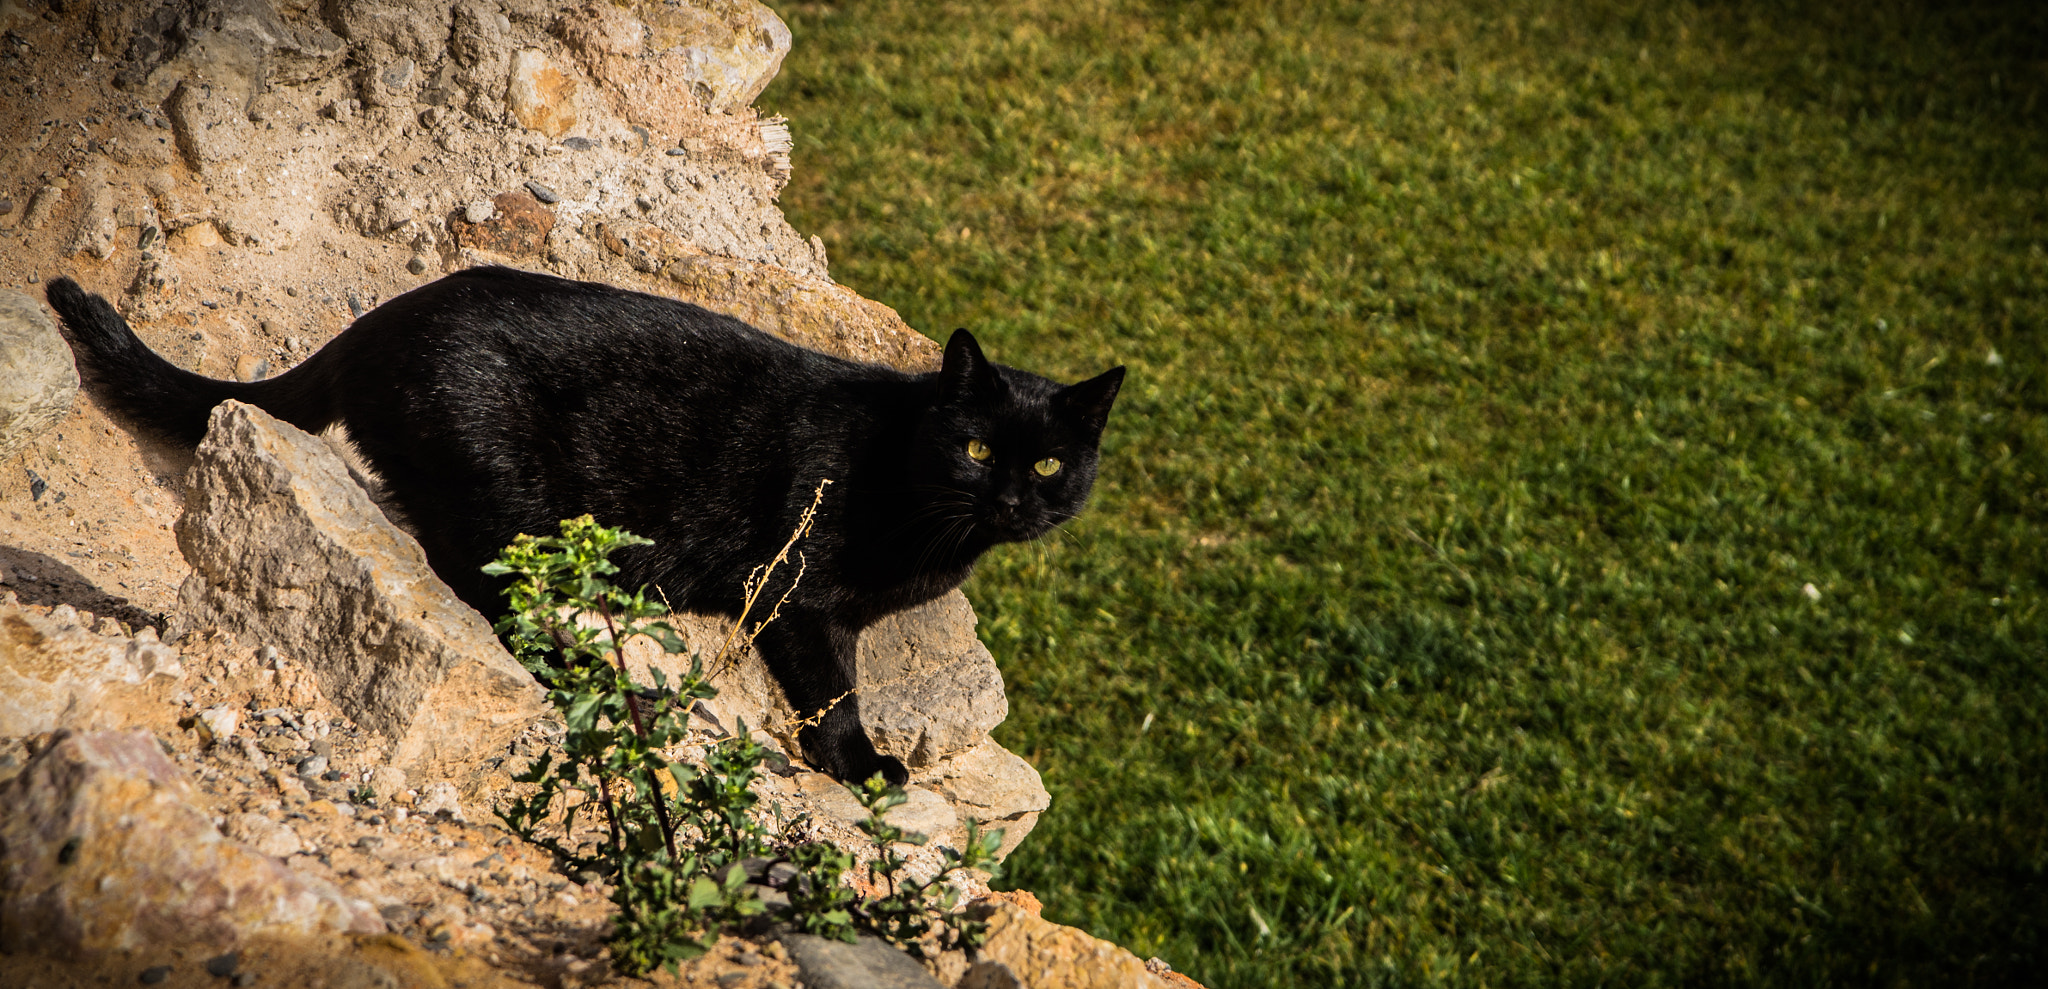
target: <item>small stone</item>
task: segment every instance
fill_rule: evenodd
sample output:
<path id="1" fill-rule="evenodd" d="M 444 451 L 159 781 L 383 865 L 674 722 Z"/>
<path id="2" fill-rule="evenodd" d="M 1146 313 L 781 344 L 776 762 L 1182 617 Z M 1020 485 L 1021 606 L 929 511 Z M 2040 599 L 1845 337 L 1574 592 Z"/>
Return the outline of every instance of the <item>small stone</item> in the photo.
<path id="1" fill-rule="evenodd" d="M 144 984 L 156 984 L 165 981 L 171 970 L 171 965 L 158 965 L 147 968 L 140 974 L 139 981 Z"/>
<path id="2" fill-rule="evenodd" d="M 454 820 L 463 820 L 464 816 L 458 793 L 452 783 L 445 782 L 436 782 L 426 787 L 425 792 L 419 799 L 416 810 L 423 815 L 444 815 Z"/>
<path id="3" fill-rule="evenodd" d="M 299 762 L 296 770 L 300 777 L 317 778 L 328 770 L 329 762 L 327 758 L 319 755 L 313 755 Z"/>
<path id="4" fill-rule="evenodd" d="M 420 275 L 425 273 L 428 268 L 428 264 L 425 258 L 420 255 L 414 255 L 409 260 L 407 264 L 407 270 L 414 275 Z"/>
<path id="5" fill-rule="evenodd" d="M 6 215 L 10 214 L 14 211 L 15 205 L 11 199 L 0 199 L 0 215 Z"/>
<path id="6" fill-rule="evenodd" d="M 665 150 L 666 156 L 681 157 L 687 156 L 689 152 L 686 149 L 678 147 L 679 148 L 670 148 Z"/>
<path id="7" fill-rule="evenodd" d="M 205 963 L 205 968 L 208 973 L 217 977 L 225 977 L 234 973 L 239 966 L 239 952 L 229 952 L 209 959 Z"/>
<path id="8" fill-rule="evenodd" d="M 549 187 L 535 180 L 527 180 L 523 185 L 541 204 L 554 204 L 561 199 L 560 195 Z"/>
<path id="9" fill-rule="evenodd" d="M 473 224 L 482 224 L 491 219 L 496 213 L 496 208 L 490 200 L 476 200 L 466 205 L 464 213 L 464 219 Z"/>
<path id="10" fill-rule="evenodd" d="M 209 743 L 219 745 L 232 738 L 236 731 L 239 715 L 234 709 L 226 707 L 214 707 L 201 712 L 198 716 L 196 722 Z"/>
<path id="11" fill-rule="evenodd" d="M 233 977 L 232 984 L 237 987 L 246 987 L 254 985 L 258 979 L 253 972 L 242 972 L 237 974 Z"/>

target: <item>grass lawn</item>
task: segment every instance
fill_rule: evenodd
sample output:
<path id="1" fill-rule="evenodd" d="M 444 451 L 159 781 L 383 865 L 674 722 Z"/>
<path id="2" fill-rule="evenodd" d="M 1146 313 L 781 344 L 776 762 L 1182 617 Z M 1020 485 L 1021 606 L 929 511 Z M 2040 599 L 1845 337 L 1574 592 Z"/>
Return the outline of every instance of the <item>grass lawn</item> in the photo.
<path id="1" fill-rule="evenodd" d="M 967 588 L 1012 691 L 1000 739 L 1038 765 L 1055 800 L 1006 880 L 1039 893 L 1051 916 L 1160 957 L 1217 989 L 1330 985 L 2006 985 L 2037 980 L 2048 961 L 2048 132 L 2048 7 L 1453 0 L 1303 5 L 1064 1 L 999 5 L 879 1 L 782 7 L 798 45 L 761 105 L 794 118 L 797 180 L 782 200 L 797 228 L 823 234 L 838 277 L 935 336 L 968 325 L 999 360 L 1073 379 L 1128 363 L 1095 505 L 1065 539 L 995 552 Z"/>

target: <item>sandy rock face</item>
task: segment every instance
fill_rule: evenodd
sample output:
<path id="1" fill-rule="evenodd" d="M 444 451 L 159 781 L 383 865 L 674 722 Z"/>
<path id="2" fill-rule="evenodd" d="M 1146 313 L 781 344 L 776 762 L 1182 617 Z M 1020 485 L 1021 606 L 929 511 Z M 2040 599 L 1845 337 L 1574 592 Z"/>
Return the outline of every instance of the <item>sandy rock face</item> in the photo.
<path id="1" fill-rule="evenodd" d="M 20 292 L 0 291 L 0 460 L 9 457 L 70 412 L 80 382 L 69 349 L 40 302 Z"/>
<path id="2" fill-rule="evenodd" d="M 1074 928 L 1052 923 L 1012 902 L 990 899 L 975 904 L 969 912 L 988 922 L 988 941 L 973 953 L 974 962 L 957 984 L 958 989 L 1167 989 L 1168 984 L 1147 969 L 1147 965 L 1128 950 Z"/>
<path id="3" fill-rule="evenodd" d="M 665 134 L 677 131 L 682 120 L 674 106 L 682 94 L 707 111 L 724 114 L 749 105 L 775 76 L 792 43 L 788 28 L 769 8 L 754 0 L 690 0 L 680 4 L 643 3 L 626 10 L 608 3 L 589 3 L 563 18 L 558 31 L 626 120 Z"/>
<path id="4" fill-rule="evenodd" d="M 10 809 L 0 820 L 0 951 L 68 956 L 126 949 L 149 943 L 194 941 L 228 943 L 256 934 L 382 933 L 386 925 L 369 904 L 344 898 L 330 883 L 292 873 L 283 863 L 224 838 L 194 802 L 194 790 L 148 732 L 62 733 L 0 790 L 0 805 Z"/>
<path id="5" fill-rule="evenodd" d="M 189 478 L 188 506 L 178 525 L 179 545 L 195 571 L 181 590 L 181 609 L 195 625 L 219 628 L 275 647 L 313 668 L 323 694 L 355 722 L 391 741 L 391 763 L 419 779 L 464 775 L 482 760 L 501 753 L 519 730 L 546 713 L 542 693 L 529 674 L 504 651 L 479 613 L 460 603 L 432 571 L 416 542 L 389 523 L 326 443 L 239 402 L 218 407 Z"/>
<path id="6" fill-rule="evenodd" d="M 857 361 L 884 364 L 915 373 L 938 370 L 943 352 L 938 344 L 910 329 L 893 309 L 824 279 L 777 266 L 706 254 L 680 258 L 667 265 L 664 273 L 677 297 L 735 317 L 800 345 Z"/>
<path id="7" fill-rule="evenodd" d="M 156 641 L 153 631 L 133 639 L 98 635 L 64 619 L 77 616 L 75 610 L 61 609 L 47 616 L 13 606 L 0 606 L 0 699 L 0 737 L 17 737 L 68 728 L 114 727 L 143 720 L 138 709 L 163 704 L 158 688 L 184 679 L 178 653 Z"/>

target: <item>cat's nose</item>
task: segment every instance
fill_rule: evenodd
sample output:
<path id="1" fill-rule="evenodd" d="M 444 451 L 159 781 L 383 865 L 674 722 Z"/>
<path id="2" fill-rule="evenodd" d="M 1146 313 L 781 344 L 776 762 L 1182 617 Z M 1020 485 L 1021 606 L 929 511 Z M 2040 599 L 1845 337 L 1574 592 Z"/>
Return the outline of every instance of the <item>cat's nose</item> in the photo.
<path id="1" fill-rule="evenodd" d="M 999 504 L 1006 508 L 1014 508 L 1018 506 L 1020 502 L 1019 494 L 1012 492 L 1002 492 L 998 494 L 996 499 Z"/>

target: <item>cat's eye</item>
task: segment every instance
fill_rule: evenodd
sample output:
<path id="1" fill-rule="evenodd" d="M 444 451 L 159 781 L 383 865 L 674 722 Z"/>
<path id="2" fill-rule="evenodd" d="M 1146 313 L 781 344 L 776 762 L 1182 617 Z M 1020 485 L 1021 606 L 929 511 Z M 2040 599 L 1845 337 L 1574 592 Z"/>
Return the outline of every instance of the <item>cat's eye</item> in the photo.
<path id="1" fill-rule="evenodd" d="M 969 457 L 978 462 L 988 460 L 992 455 L 992 451 L 988 444 L 979 439 L 971 439 L 967 442 L 966 451 Z"/>
<path id="2" fill-rule="evenodd" d="M 1037 461 L 1034 465 L 1035 472 L 1042 477 L 1051 477 L 1061 469 L 1061 463 L 1058 459 L 1049 457 Z"/>

